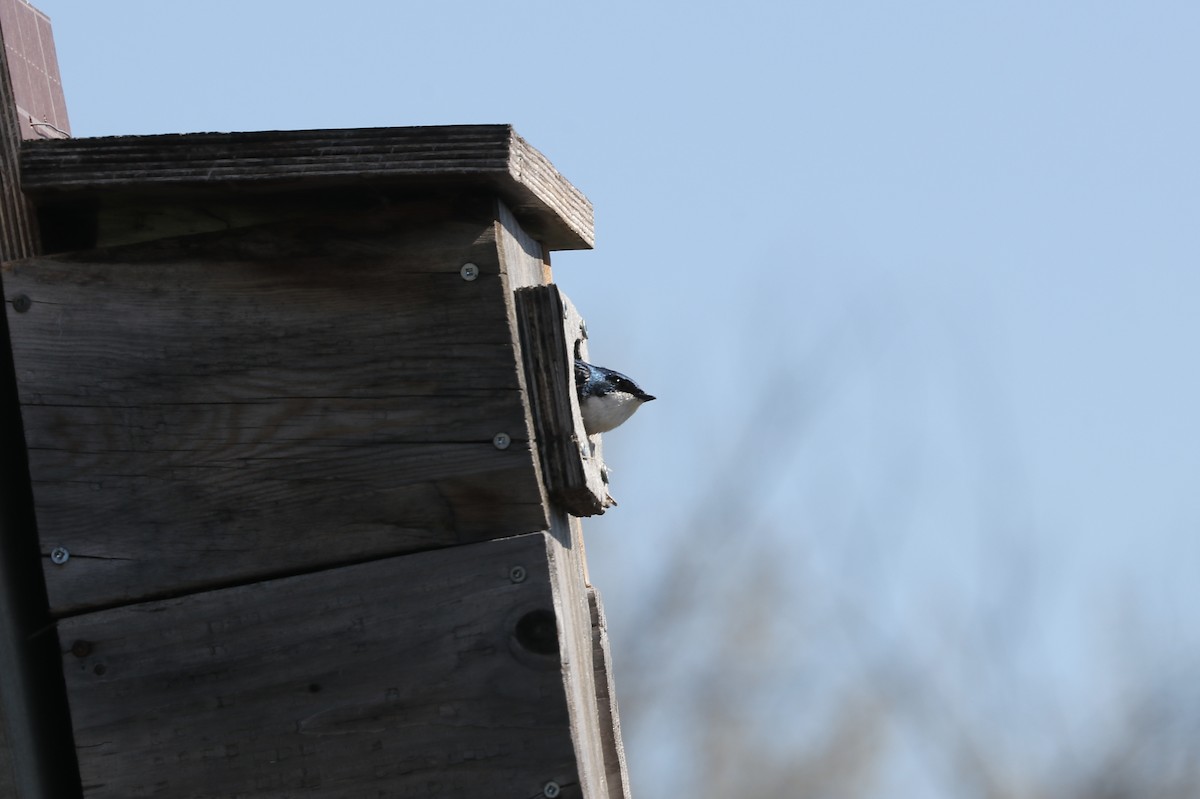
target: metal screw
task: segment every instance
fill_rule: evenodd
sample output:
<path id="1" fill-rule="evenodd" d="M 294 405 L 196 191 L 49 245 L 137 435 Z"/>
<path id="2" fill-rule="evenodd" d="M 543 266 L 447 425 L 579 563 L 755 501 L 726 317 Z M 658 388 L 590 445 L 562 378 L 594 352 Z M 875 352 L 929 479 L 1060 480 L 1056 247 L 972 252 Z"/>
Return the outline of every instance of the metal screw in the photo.
<path id="1" fill-rule="evenodd" d="M 522 583 L 527 577 L 527 570 L 522 566 L 518 565 L 511 568 L 509 574 L 510 580 L 514 583 Z"/>
<path id="2" fill-rule="evenodd" d="M 543 795 L 549 799 L 553 799 L 560 795 L 561 789 L 557 783 L 553 781 L 548 781 L 543 788 Z"/>
<path id="3" fill-rule="evenodd" d="M 85 640 L 77 640 L 72 644 L 71 653 L 78 658 L 82 659 L 87 657 L 92 653 L 93 649 L 92 643 Z"/>
<path id="4" fill-rule="evenodd" d="M 479 276 L 479 267 L 473 263 L 465 263 L 460 270 L 460 274 L 463 279 L 467 281 L 473 281 Z"/>
<path id="5" fill-rule="evenodd" d="M 21 313 L 27 312 L 32 307 L 32 301 L 27 295 L 21 294 L 13 296 L 12 303 L 14 311 Z"/>
<path id="6" fill-rule="evenodd" d="M 511 437 L 506 433 L 502 432 L 496 434 L 493 439 L 493 443 L 496 448 L 500 450 L 505 450 L 511 445 Z"/>
<path id="7" fill-rule="evenodd" d="M 59 546 L 53 548 L 50 553 L 51 562 L 57 565 L 65 564 L 70 558 L 70 551 L 65 547 Z"/>

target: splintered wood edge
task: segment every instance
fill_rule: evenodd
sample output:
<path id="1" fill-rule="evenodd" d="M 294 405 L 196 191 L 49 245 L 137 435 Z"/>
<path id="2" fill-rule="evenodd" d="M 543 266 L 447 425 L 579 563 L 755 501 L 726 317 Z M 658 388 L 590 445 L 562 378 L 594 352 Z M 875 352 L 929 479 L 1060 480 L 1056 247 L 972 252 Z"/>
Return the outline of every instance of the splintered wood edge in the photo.
<path id="1" fill-rule="evenodd" d="M 609 799 L 630 799 L 628 773 L 618 709 L 607 624 L 600 595 L 596 589 L 589 587 L 588 595 L 592 626 L 593 672 L 597 703 L 599 724 L 604 752 L 604 761 Z"/>
<path id="2" fill-rule="evenodd" d="M 598 799 L 612 796 L 612 787 L 608 783 L 607 738 L 611 731 L 603 729 L 601 701 L 597 693 L 593 644 L 590 592 L 585 581 L 585 556 L 579 543 L 582 539 L 581 522 L 559 510 L 554 516 L 547 545 L 550 556 L 550 570 L 562 657 L 564 686 L 568 698 L 570 722 L 583 796 Z"/>
<path id="3" fill-rule="evenodd" d="M 319 130 L 173 134 L 28 141 L 21 146 L 20 163 L 23 190 L 40 201 L 109 195 L 156 195 L 165 191 L 208 192 L 243 188 L 261 191 L 368 185 L 398 189 L 478 187 L 496 191 L 549 249 L 590 249 L 594 244 L 593 208 L 587 198 L 508 125 L 463 125 Z"/>
<path id="4" fill-rule="evenodd" d="M 578 401 L 578 392 L 575 385 L 574 359 L 577 357 L 585 361 L 589 360 L 586 326 L 582 317 L 566 294 L 558 292 L 563 309 L 563 334 L 566 345 L 567 357 L 566 366 L 569 377 L 567 396 L 570 404 L 574 431 L 573 436 L 583 460 L 583 469 L 588 493 L 599 499 L 603 509 L 616 504 L 609 492 L 606 467 L 604 463 L 602 435 L 588 436 L 585 430 Z"/>
<path id="5" fill-rule="evenodd" d="M 582 321 L 574 307 L 554 284 L 518 290 L 515 294 L 531 404 L 533 409 L 536 437 L 550 494 L 558 505 L 574 516 L 600 515 L 613 503 L 603 479 L 605 472 L 598 436 L 590 439 L 584 431 L 575 389 L 573 364 L 575 356 L 586 357 Z"/>

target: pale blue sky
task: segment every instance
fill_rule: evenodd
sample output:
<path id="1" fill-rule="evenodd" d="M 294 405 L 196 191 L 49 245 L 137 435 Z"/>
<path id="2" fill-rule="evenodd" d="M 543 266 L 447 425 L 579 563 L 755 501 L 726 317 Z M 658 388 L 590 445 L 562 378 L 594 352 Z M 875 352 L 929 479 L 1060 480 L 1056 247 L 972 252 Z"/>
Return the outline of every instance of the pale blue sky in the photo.
<path id="1" fill-rule="evenodd" d="M 726 526 L 719 557 L 775 562 L 798 608 L 829 603 L 858 615 L 826 649 L 829 661 L 761 675 L 764 735 L 780 739 L 811 708 L 793 683 L 836 668 L 837 658 L 935 660 L 949 691 L 976 697 L 969 713 L 1011 712 L 1017 758 L 1023 736 L 1054 734 L 1085 750 L 1125 679 L 1157 679 L 1199 665 L 1200 633 L 1196 572 L 1200 566 L 1200 384 L 1195 346 L 1200 335 L 1200 5 L 1189 2 L 607 2 L 203 2 L 37 0 L 53 21 L 75 135 L 510 122 L 596 204 L 597 249 L 555 255 L 556 276 L 588 321 L 594 360 L 629 373 L 659 398 L 606 440 L 619 507 L 587 525 L 593 576 L 607 598 L 615 649 L 632 648 L 653 592 L 698 523 Z M 625 711 L 635 791 L 660 794 L 693 769 L 670 708 Z M 894 768 L 915 795 L 952 795 L 927 759 L 907 753 Z M 999 685 L 989 685 L 964 637 L 980 636 L 1009 667 Z M 712 499 L 723 485 L 737 490 L 737 501 Z M 784 628 L 798 609 L 775 605 Z M 1053 698 L 1053 724 L 1037 714 Z"/>

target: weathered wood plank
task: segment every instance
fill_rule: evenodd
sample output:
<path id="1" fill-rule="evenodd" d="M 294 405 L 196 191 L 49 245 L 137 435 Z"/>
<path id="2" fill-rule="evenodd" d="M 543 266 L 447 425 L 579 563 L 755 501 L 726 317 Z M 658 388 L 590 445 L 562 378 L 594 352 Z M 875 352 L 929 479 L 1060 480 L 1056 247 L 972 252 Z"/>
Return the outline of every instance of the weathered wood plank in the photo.
<path id="1" fill-rule="evenodd" d="M 468 797 L 541 795 L 546 782 L 556 782 L 565 798 L 581 796 L 556 632 L 557 541 L 542 533 L 407 556 L 89 614 L 60 621 L 63 658 L 84 785 L 87 797 L 307 796 Z"/>
<path id="2" fill-rule="evenodd" d="M 514 291 L 518 289 L 533 286 L 538 286 L 551 282 L 552 278 L 548 252 L 541 242 L 528 233 L 508 208 L 502 203 L 498 207 L 497 222 L 497 238 L 499 245 L 498 249 L 504 273 L 508 278 L 510 289 Z"/>
<path id="3" fill-rule="evenodd" d="M 19 796 L 17 784 L 16 767 L 13 754 L 12 745 L 9 739 L 7 730 L 8 726 L 4 704 L 0 702 L 0 796 L 4 799 L 14 799 Z"/>
<path id="4" fill-rule="evenodd" d="M 583 793 L 587 799 L 606 799 L 611 795 L 607 779 L 607 758 L 605 748 L 605 732 L 602 728 L 600 703 L 597 696 L 592 643 L 592 622 L 581 524 L 578 520 L 557 509 L 552 516 L 551 534 L 557 545 L 551 548 L 555 566 L 551 572 L 555 587 L 555 607 L 562 650 L 563 676 L 570 713 L 572 735 Z"/>
<path id="5" fill-rule="evenodd" d="M 66 197 L 91 198 L 100 204 L 124 196 L 215 192 L 331 189 L 344 186 L 366 189 L 437 190 L 470 189 L 500 196 L 527 228 L 550 249 L 587 249 L 595 243 L 591 202 L 508 125 L 445 126 L 237 133 L 206 133 L 74 139 L 59 141 L 30 142 L 22 151 L 21 164 L 24 189 L 40 202 L 62 201 Z"/>
<path id="6" fill-rule="evenodd" d="M 588 595 L 592 626 L 593 664 L 594 682 L 597 701 L 599 729 L 603 744 L 605 769 L 609 799 L 630 799 L 628 774 L 621 732 L 607 624 L 600 595 L 594 588 L 588 588 Z"/>
<path id="7" fill-rule="evenodd" d="M 498 253 L 494 202 L 419 213 L 403 207 L 336 218 L 305 220 L 10 263 L 3 270 L 43 554 L 64 546 L 71 559 L 45 565 L 52 610 L 61 613 L 366 558 L 545 529 L 547 521 L 517 360 L 511 292 Z M 464 280 L 461 267 L 476 264 L 476 279 Z M 512 442 L 502 450 L 492 440 L 500 432 Z"/>
<path id="8" fill-rule="evenodd" d="M 25 594 L 26 581 L 19 576 L 29 571 L 25 555 L 30 550 L 28 539 L 33 537 L 21 437 L 19 414 L 9 346 L 7 324 L 0 318 L 0 467 L 4 477 L 21 476 L 19 482 L 0 481 L 0 797 L 20 797 L 18 785 L 23 779 L 32 796 L 32 782 L 38 779 L 36 769 L 30 768 L 19 774 L 23 762 L 32 765 L 36 751 L 28 726 L 32 723 L 26 657 L 25 635 L 30 606 L 36 599 Z M 0 63 L 0 261 L 27 256 L 36 251 L 32 212 L 20 189 L 17 158 L 20 137 L 8 65 Z M 15 734 L 8 736 L 10 726 Z"/>
<path id="9" fill-rule="evenodd" d="M 0 316 L 0 796 L 24 799 L 52 799 L 74 795 L 78 786 L 63 689 L 40 571 L 35 527 L 7 323 Z M 18 62 L 17 81 L 27 83 L 30 67 L 57 70 L 49 31 L 22 29 L 20 22 L 43 17 L 28 4 L 5 0 L 0 6 L 0 82 L 0 262 L 29 256 L 37 252 L 38 234 L 32 207 L 21 190 L 18 171 L 18 150 L 22 134 L 33 134 L 33 129 L 23 124 L 16 106 L 45 98 L 38 91 L 15 91 L 10 66 Z"/>
<path id="10" fill-rule="evenodd" d="M 555 508 L 551 516 L 550 532 L 553 537 L 551 574 L 555 587 L 555 607 L 562 650 L 563 683 L 569 705 L 572 735 L 583 795 L 589 799 L 612 796 L 612 788 L 608 783 L 608 755 L 606 747 L 613 728 L 604 729 L 601 718 L 605 711 L 597 695 L 597 679 L 592 644 L 593 632 L 582 530 L 578 520 Z M 546 250 L 522 228 L 516 219 L 501 205 L 497 223 L 498 250 L 509 286 L 513 312 L 519 315 L 517 299 L 523 290 L 549 282 L 551 275 Z M 523 335 L 514 329 L 513 346 L 525 364 L 538 357 L 525 349 Z M 531 403 L 527 403 L 531 428 L 536 428 L 535 416 L 541 411 Z M 525 369 L 524 391 L 531 396 L 533 389 Z M 539 461 L 545 474 L 545 463 L 539 448 Z"/>
<path id="11" fill-rule="evenodd" d="M 569 300 L 554 284 L 525 288 L 516 291 L 518 323 L 522 338 L 526 376 L 534 418 L 537 442 L 548 491 L 556 503 L 573 515 L 588 516 L 601 514 L 614 503 L 609 493 L 600 436 L 588 437 L 584 429 L 574 385 L 574 357 L 587 358 L 586 336 L 582 319 Z"/>

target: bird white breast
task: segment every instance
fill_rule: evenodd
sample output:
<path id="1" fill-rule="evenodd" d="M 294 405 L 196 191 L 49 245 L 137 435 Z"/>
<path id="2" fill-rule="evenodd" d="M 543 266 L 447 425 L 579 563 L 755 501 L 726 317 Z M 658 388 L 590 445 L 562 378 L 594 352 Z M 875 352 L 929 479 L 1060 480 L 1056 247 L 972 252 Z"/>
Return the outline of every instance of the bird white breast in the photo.
<path id="1" fill-rule="evenodd" d="M 643 401 L 625 392 L 614 392 L 599 396 L 592 396 L 584 398 L 580 405 L 580 409 L 586 432 L 590 435 L 610 431 L 624 422 L 636 411 Z"/>

